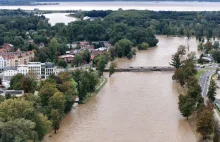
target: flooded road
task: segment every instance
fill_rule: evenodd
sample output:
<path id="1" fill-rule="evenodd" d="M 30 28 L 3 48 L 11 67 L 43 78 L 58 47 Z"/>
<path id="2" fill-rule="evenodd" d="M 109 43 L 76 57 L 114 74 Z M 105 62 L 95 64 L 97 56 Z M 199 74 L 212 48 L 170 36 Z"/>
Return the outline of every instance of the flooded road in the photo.
<path id="1" fill-rule="evenodd" d="M 60 128 L 57 134 L 50 137 L 47 135 L 42 142 L 113 142 L 195 142 L 196 138 L 191 130 L 187 121 L 181 115 L 178 109 L 178 97 L 177 84 L 171 80 L 173 72 L 148 72 L 142 73 L 115 73 L 108 81 L 99 94 L 86 104 L 77 106 L 76 109 L 72 110 L 63 120 Z M 189 43 L 190 50 L 195 51 L 197 48 L 197 43 L 195 39 L 189 40 L 182 38 L 167 38 L 163 36 L 158 36 L 159 42 L 157 47 L 144 51 L 138 52 L 136 57 L 130 61 L 123 59 L 118 60 L 118 65 L 123 66 L 127 65 L 134 66 L 170 65 L 169 64 L 172 54 L 176 52 L 178 45 Z M 105 74 L 106 78 L 109 74 Z"/>

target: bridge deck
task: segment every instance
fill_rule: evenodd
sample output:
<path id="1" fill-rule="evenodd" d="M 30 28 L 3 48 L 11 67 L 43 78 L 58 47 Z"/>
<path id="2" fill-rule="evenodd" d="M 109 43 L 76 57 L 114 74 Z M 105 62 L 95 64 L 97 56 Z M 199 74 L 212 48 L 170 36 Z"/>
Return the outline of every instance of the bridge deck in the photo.
<path id="1" fill-rule="evenodd" d="M 121 67 L 115 68 L 115 72 L 142 72 L 157 71 L 174 71 L 175 69 L 175 68 L 168 66 L 155 66 L 151 67 L 150 66 L 146 67 Z M 103 71 L 108 72 L 109 72 L 109 68 L 107 68 Z"/>

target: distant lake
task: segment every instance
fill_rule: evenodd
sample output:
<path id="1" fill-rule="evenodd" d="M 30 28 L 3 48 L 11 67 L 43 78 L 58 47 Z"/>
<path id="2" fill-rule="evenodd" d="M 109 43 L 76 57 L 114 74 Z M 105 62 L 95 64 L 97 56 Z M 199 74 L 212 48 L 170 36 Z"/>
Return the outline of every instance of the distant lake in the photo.
<path id="1" fill-rule="evenodd" d="M 168 2 L 170 1 L 164 2 L 136 2 L 115 1 L 111 2 L 60 2 L 60 5 L 49 5 L 29 6 L 0 6 L 0 9 L 16 9 L 20 8 L 26 10 L 33 10 L 34 8 L 38 8 L 41 10 L 91 10 L 116 10 L 119 8 L 121 8 L 125 10 L 130 9 L 145 10 L 145 9 L 157 11 L 207 11 L 220 11 L 220 2 Z"/>
<path id="2" fill-rule="evenodd" d="M 71 22 L 76 21 L 76 18 L 72 17 L 70 17 L 66 16 L 70 13 L 51 13 L 49 14 L 44 14 L 45 17 L 49 19 L 49 22 L 52 26 L 56 24 L 57 23 L 63 23 L 67 24 Z"/>

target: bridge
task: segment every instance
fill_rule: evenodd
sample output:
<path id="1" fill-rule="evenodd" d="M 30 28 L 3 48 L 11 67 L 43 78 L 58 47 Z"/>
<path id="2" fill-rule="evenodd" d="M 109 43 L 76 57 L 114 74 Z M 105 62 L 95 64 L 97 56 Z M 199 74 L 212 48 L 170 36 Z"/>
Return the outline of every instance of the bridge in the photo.
<path id="1" fill-rule="evenodd" d="M 143 72 L 158 71 L 174 71 L 175 69 L 174 67 L 168 66 L 150 66 L 142 67 L 144 66 L 139 67 L 137 66 L 133 67 L 129 66 L 131 67 L 121 67 L 115 68 L 115 72 Z M 107 68 L 103 71 L 105 72 L 109 72 L 109 68 Z"/>

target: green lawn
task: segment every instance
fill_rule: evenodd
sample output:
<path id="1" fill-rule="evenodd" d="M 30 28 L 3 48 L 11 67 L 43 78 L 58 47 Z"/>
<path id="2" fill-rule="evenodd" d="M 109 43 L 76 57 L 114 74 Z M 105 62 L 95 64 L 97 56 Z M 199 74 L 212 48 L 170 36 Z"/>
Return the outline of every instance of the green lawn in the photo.
<path id="1" fill-rule="evenodd" d="M 205 73 L 205 70 L 198 70 L 196 75 L 194 76 L 199 80 L 201 76 Z"/>

